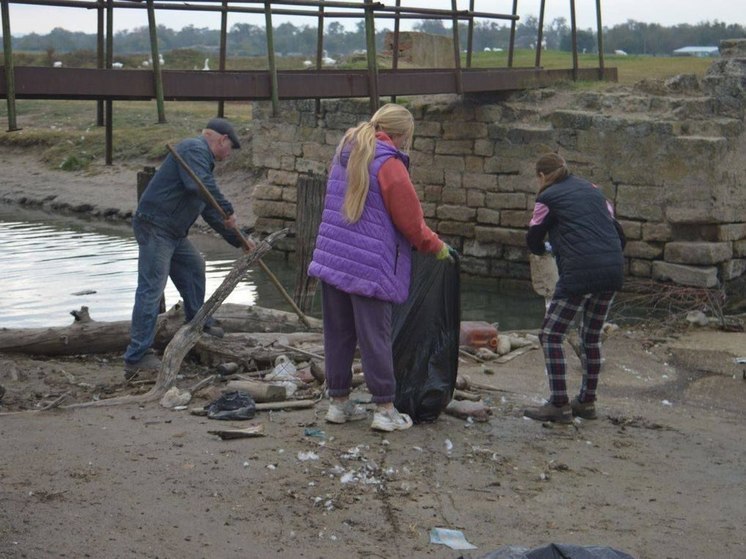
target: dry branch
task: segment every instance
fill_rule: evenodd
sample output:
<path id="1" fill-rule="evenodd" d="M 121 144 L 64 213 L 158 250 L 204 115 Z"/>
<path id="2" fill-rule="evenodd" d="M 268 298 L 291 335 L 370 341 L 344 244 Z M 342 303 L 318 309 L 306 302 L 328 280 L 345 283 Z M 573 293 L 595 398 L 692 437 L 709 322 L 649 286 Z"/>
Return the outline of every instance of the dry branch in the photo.
<path id="1" fill-rule="evenodd" d="M 164 352 L 162 363 L 155 386 L 148 392 L 142 395 L 121 397 L 66 406 L 66 408 L 93 407 L 148 402 L 160 399 L 174 383 L 184 357 L 190 351 L 202 334 L 202 330 L 205 323 L 230 294 L 251 266 L 272 249 L 272 244 L 286 235 L 287 229 L 272 234 L 259 243 L 254 250 L 241 256 L 234 264 L 231 270 L 213 294 L 203 305 L 192 320 L 178 330 Z"/>

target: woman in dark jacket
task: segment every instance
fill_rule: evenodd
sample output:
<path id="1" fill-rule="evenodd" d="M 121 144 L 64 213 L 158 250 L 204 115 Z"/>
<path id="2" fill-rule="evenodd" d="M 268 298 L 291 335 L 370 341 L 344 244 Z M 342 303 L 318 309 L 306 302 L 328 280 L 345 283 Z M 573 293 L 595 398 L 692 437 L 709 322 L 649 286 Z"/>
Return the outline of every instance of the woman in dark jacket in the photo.
<path id="1" fill-rule="evenodd" d="M 615 219 L 612 206 L 595 185 L 570 173 L 563 158 L 553 152 L 540 157 L 535 165 L 539 189 L 527 236 L 528 249 L 536 255 L 544 254 L 548 245 L 556 259 L 559 275 L 553 296 L 547 308 L 539 337 L 544 352 L 551 396 L 544 406 L 525 409 L 524 416 L 541 421 L 571 422 L 574 415 L 588 420 L 596 418 L 595 404 L 597 383 L 601 365 L 601 331 L 614 295 L 622 286 L 624 271 L 623 251 L 625 240 L 621 227 Z M 566 365 L 562 344 L 568 328 L 578 312 L 581 312 L 580 331 L 583 372 L 582 386 L 577 397 L 570 402 L 566 386 Z M 544 243 L 548 235 L 549 244 Z"/>

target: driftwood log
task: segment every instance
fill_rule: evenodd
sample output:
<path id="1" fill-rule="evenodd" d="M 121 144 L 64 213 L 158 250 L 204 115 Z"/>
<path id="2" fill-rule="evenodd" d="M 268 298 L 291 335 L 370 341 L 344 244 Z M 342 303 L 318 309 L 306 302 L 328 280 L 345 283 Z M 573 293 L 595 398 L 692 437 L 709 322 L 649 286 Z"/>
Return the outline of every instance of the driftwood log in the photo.
<path id="1" fill-rule="evenodd" d="M 256 245 L 254 250 L 241 256 L 234 264 L 231 270 L 213 294 L 203 305 L 192 320 L 180 328 L 173 337 L 166 348 L 162 360 L 162 364 L 155 384 L 150 391 L 142 395 L 126 396 L 71 405 L 65 408 L 93 407 L 148 402 L 160 399 L 175 383 L 176 377 L 184 358 L 202 335 L 202 330 L 207 319 L 211 317 L 233 290 L 251 266 L 272 249 L 272 244 L 286 235 L 287 229 L 272 234 Z"/>
<path id="2" fill-rule="evenodd" d="M 88 308 L 84 306 L 80 310 L 71 312 L 75 320 L 69 327 L 39 328 L 0 329 L 0 353 L 19 353 L 37 355 L 69 355 L 123 352 L 129 341 L 130 321 L 97 321 L 91 318 Z M 214 315 L 226 332 L 295 332 L 309 330 L 294 313 L 248 305 L 226 304 L 218 309 Z M 182 306 L 178 304 L 158 317 L 156 336 L 154 347 L 158 349 L 165 348 L 179 329 L 184 325 L 185 318 Z M 321 331 L 321 320 L 308 317 L 313 330 Z"/>

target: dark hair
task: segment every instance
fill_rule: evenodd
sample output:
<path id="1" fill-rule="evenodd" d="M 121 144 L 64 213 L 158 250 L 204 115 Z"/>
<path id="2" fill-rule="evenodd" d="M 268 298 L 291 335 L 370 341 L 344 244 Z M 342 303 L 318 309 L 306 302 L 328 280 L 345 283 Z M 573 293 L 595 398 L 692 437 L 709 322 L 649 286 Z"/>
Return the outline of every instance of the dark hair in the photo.
<path id="1" fill-rule="evenodd" d="M 544 175 L 544 184 L 540 187 L 539 192 L 541 192 L 553 184 L 566 178 L 571 174 L 564 159 L 558 154 L 553 152 L 541 155 L 537 161 L 535 166 L 537 177 L 540 173 Z"/>

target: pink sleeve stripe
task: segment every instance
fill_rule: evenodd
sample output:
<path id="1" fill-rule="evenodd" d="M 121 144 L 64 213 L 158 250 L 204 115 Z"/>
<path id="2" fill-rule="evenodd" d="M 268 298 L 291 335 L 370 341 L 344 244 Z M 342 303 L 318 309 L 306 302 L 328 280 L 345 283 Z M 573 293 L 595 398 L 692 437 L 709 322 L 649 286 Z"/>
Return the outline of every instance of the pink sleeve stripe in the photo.
<path id="1" fill-rule="evenodd" d="M 541 224 L 549 213 L 549 209 L 546 205 L 537 202 L 534 207 L 533 214 L 529 224 L 530 227 L 535 226 Z"/>
<path id="2" fill-rule="evenodd" d="M 616 216 L 615 215 L 614 209 L 612 204 L 607 200 L 606 202 L 607 208 L 612 218 Z"/>

